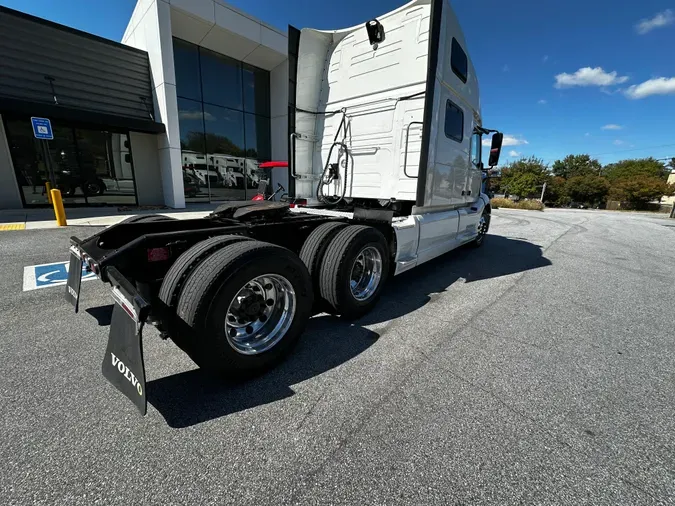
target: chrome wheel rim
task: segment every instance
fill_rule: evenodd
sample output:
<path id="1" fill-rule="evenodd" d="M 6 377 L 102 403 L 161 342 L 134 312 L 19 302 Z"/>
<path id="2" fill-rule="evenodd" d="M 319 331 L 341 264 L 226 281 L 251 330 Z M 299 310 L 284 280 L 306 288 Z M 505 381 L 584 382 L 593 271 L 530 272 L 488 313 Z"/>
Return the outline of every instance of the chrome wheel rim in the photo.
<path id="1" fill-rule="evenodd" d="M 255 355 L 268 351 L 277 344 L 285 335 L 293 321 L 297 305 L 297 299 L 292 284 L 284 277 L 277 274 L 266 274 L 255 278 L 245 284 L 234 297 L 230 303 L 225 320 L 225 335 L 230 346 L 236 351 L 244 355 Z"/>
<path id="2" fill-rule="evenodd" d="M 382 258 L 378 249 L 372 246 L 367 246 L 360 251 L 355 260 L 351 270 L 350 281 L 350 287 L 352 295 L 355 299 L 361 301 L 366 300 L 373 295 L 379 286 L 382 275 Z"/>
<path id="3" fill-rule="evenodd" d="M 479 221 L 477 229 L 478 234 L 477 238 L 480 243 L 484 238 L 487 233 L 489 225 L 489 217 L 486 217 L 486 213 L 483 213 Z"/>

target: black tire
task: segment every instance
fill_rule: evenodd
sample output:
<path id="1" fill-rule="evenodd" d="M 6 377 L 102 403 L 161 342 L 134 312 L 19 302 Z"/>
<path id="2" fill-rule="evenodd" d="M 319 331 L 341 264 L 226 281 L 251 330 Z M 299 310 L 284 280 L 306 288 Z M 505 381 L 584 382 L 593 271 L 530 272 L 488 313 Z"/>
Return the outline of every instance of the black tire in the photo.
<path id="1" fill-rule="evenodd" d="M 327 249 L 332 240 L 339 231 L 347 226 L 347 223 L 339 222 L 328 222 L 319 226 L 310 233 L 303 245 L 300 252 L 300 258 L 307 268 L 312 278 L 314 293 L 320 295 L 320 281 L 321 265 Z"/>
<path id="2" fill-rule="evenodd" d="M 162 282 L 159 292 L 158 297 L 165 307 L 164 309 L 170 308 L 171 310 L 175 309 L 180 292 L 180 290 L 190 274 L 199 264 L 216 251 L 232 244 L 243 241 L 251 241 L 249 237 L 234 235 L 223 235 L 209 238 L 194 245 L 179 256 L 167 272 Z"/>
<path id="3" fill-rule="evenodd" d="M 486 206 L 483 210 L 481 216 L 478 226 L 478 236 L 470 243 L 473 247 L 477 248 L 482 246 L 483 244 L 489 228 L 491 217 L 491 208 Z"/>
<path id="4" fill-rule="evenodd" d="M 104 183 L 100 180 L 93 180 L 85 183 L 87 195 L 98 196 L 103 195 L 107 188 Z"/>
<path id="5" fill-rule="evenodd" d="M 357 225 L 351 225 L 338 232 L 330 243 L 325 254 L 321 267 L 320 282 L 320 290 L 322 298 L 332 307 L 335 313 L 347 319 L 356 319 L 370 311 L 377 302 L 387 278 L 389 271 L 389 252 L 386 239 L 380 231 L 372 227 Z M 381 271 L 379 283 L 365 300 L 357 300 L 353 294 L 350 286 L 352 270 L 359 254 L 367 247 L 373 247 L 380 253 Z"/>
<path id="6" fill-rule="evenodd" d="M 169 220 L 175 220 L 175 218 L 167 216 L 154 214 L 150 214 L 148 215 L 137 215 L 127 218 L 119 223 L 120 224 L 132 223 L 143 222 L 164 221 Z"/>
<path id="7" fill-rule="evenodd" d="M 180 338 L 177 343 L 199 366 L 210 371 L 233 378 L 244 378 L 258 374 L 276 365 L 294 346 L 302 333 L 311 314 L 313 298 L 311 279 L 306 267 L 295 254 L 285 248 L 257 241 L 243 241 L 215 252 L 194 269 L 185 283 L 179 297 L 176 312 Z M 292 287 L 295 297 L 295 311 L 287 329 L 273 347 L 257 354 L 245 354 L 238 352 L 228 339 L 225 319 L 231 302 L 243 287 L 257 276 L 276 275 L 284 278 Z"/>

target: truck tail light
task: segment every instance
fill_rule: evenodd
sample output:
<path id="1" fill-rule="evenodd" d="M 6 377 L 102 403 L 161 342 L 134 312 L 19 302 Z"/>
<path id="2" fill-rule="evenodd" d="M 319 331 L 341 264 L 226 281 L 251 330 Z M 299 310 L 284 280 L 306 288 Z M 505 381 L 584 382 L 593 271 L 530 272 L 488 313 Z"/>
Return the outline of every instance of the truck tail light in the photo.
<path id="1" fill-rule="evenodd" d="M 297 199 L 292 203 L 290 203 L 289 207 L 293 208 L 297 207 L 301 207 L 306 206 L 307 202 L 307 200 L 305 199 Z"/>
<path id="2" fill-rule="evenodd" d="M 155 262 L 168 260 L 170 256 L 169 248 L 165 247 L 161 247 L 157 248 L 149 248 L 147 251 L 147 256 L 148 262 Z"/>

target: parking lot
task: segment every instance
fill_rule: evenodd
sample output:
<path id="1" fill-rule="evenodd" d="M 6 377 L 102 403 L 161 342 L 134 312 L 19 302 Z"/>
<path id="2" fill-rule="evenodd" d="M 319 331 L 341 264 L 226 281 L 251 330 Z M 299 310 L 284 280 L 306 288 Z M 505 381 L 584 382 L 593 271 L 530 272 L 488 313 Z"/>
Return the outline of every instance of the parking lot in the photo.
<path id="1" fill-rule="evenodd" d="M 224 384 L 203 375 L 171 341 L 162 341 L 154 329 L 146 327 L 144 344 L 149 412 L 143 419 L 128 400 L 105 381 L 100 372 L 112 302 L 108 287 L 98 281 L 84 281 L 79 315 L 63 299 L 63 286 L 23 291 L 23 266 L 66 260 L 69 235 L 87 236 L 97 227 L 0 232 L 0 336 L 2 343 L 0 496 L 3 504 L 425 504 L 665 504 L 675 498 L 675 343 L 672 323 L 675 287 L 675 220 L 641 214 L 564 210 L 537 212 L 496 210 L 487 242 L 478 250 L 464 248 L 391 280 L 376 311 L 352 325 L 323 314 L 312 318 L 298 348 L 284 364 L 261 378 L 243 384 Z"/>

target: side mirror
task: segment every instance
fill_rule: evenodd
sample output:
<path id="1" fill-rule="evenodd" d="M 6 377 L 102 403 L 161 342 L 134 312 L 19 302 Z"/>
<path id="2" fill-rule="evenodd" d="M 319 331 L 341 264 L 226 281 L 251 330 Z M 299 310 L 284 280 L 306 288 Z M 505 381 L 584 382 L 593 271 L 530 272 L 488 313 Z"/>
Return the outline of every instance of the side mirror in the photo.
<path id="1" fill-rule="evenodd" d="M 131 163 L 131 155 L 127 153 L 124 157 L 126 163 L 129 164 Z"/>
<path id="2" fill-rule="evenodd" d="M 503 134 L 498 132 L 493 134 L 491 144 L 490 154 L 488 163 L 489 167 L 493 167 L 497 165 L 499 161 L 502 146 L 503 138 Z"/>

